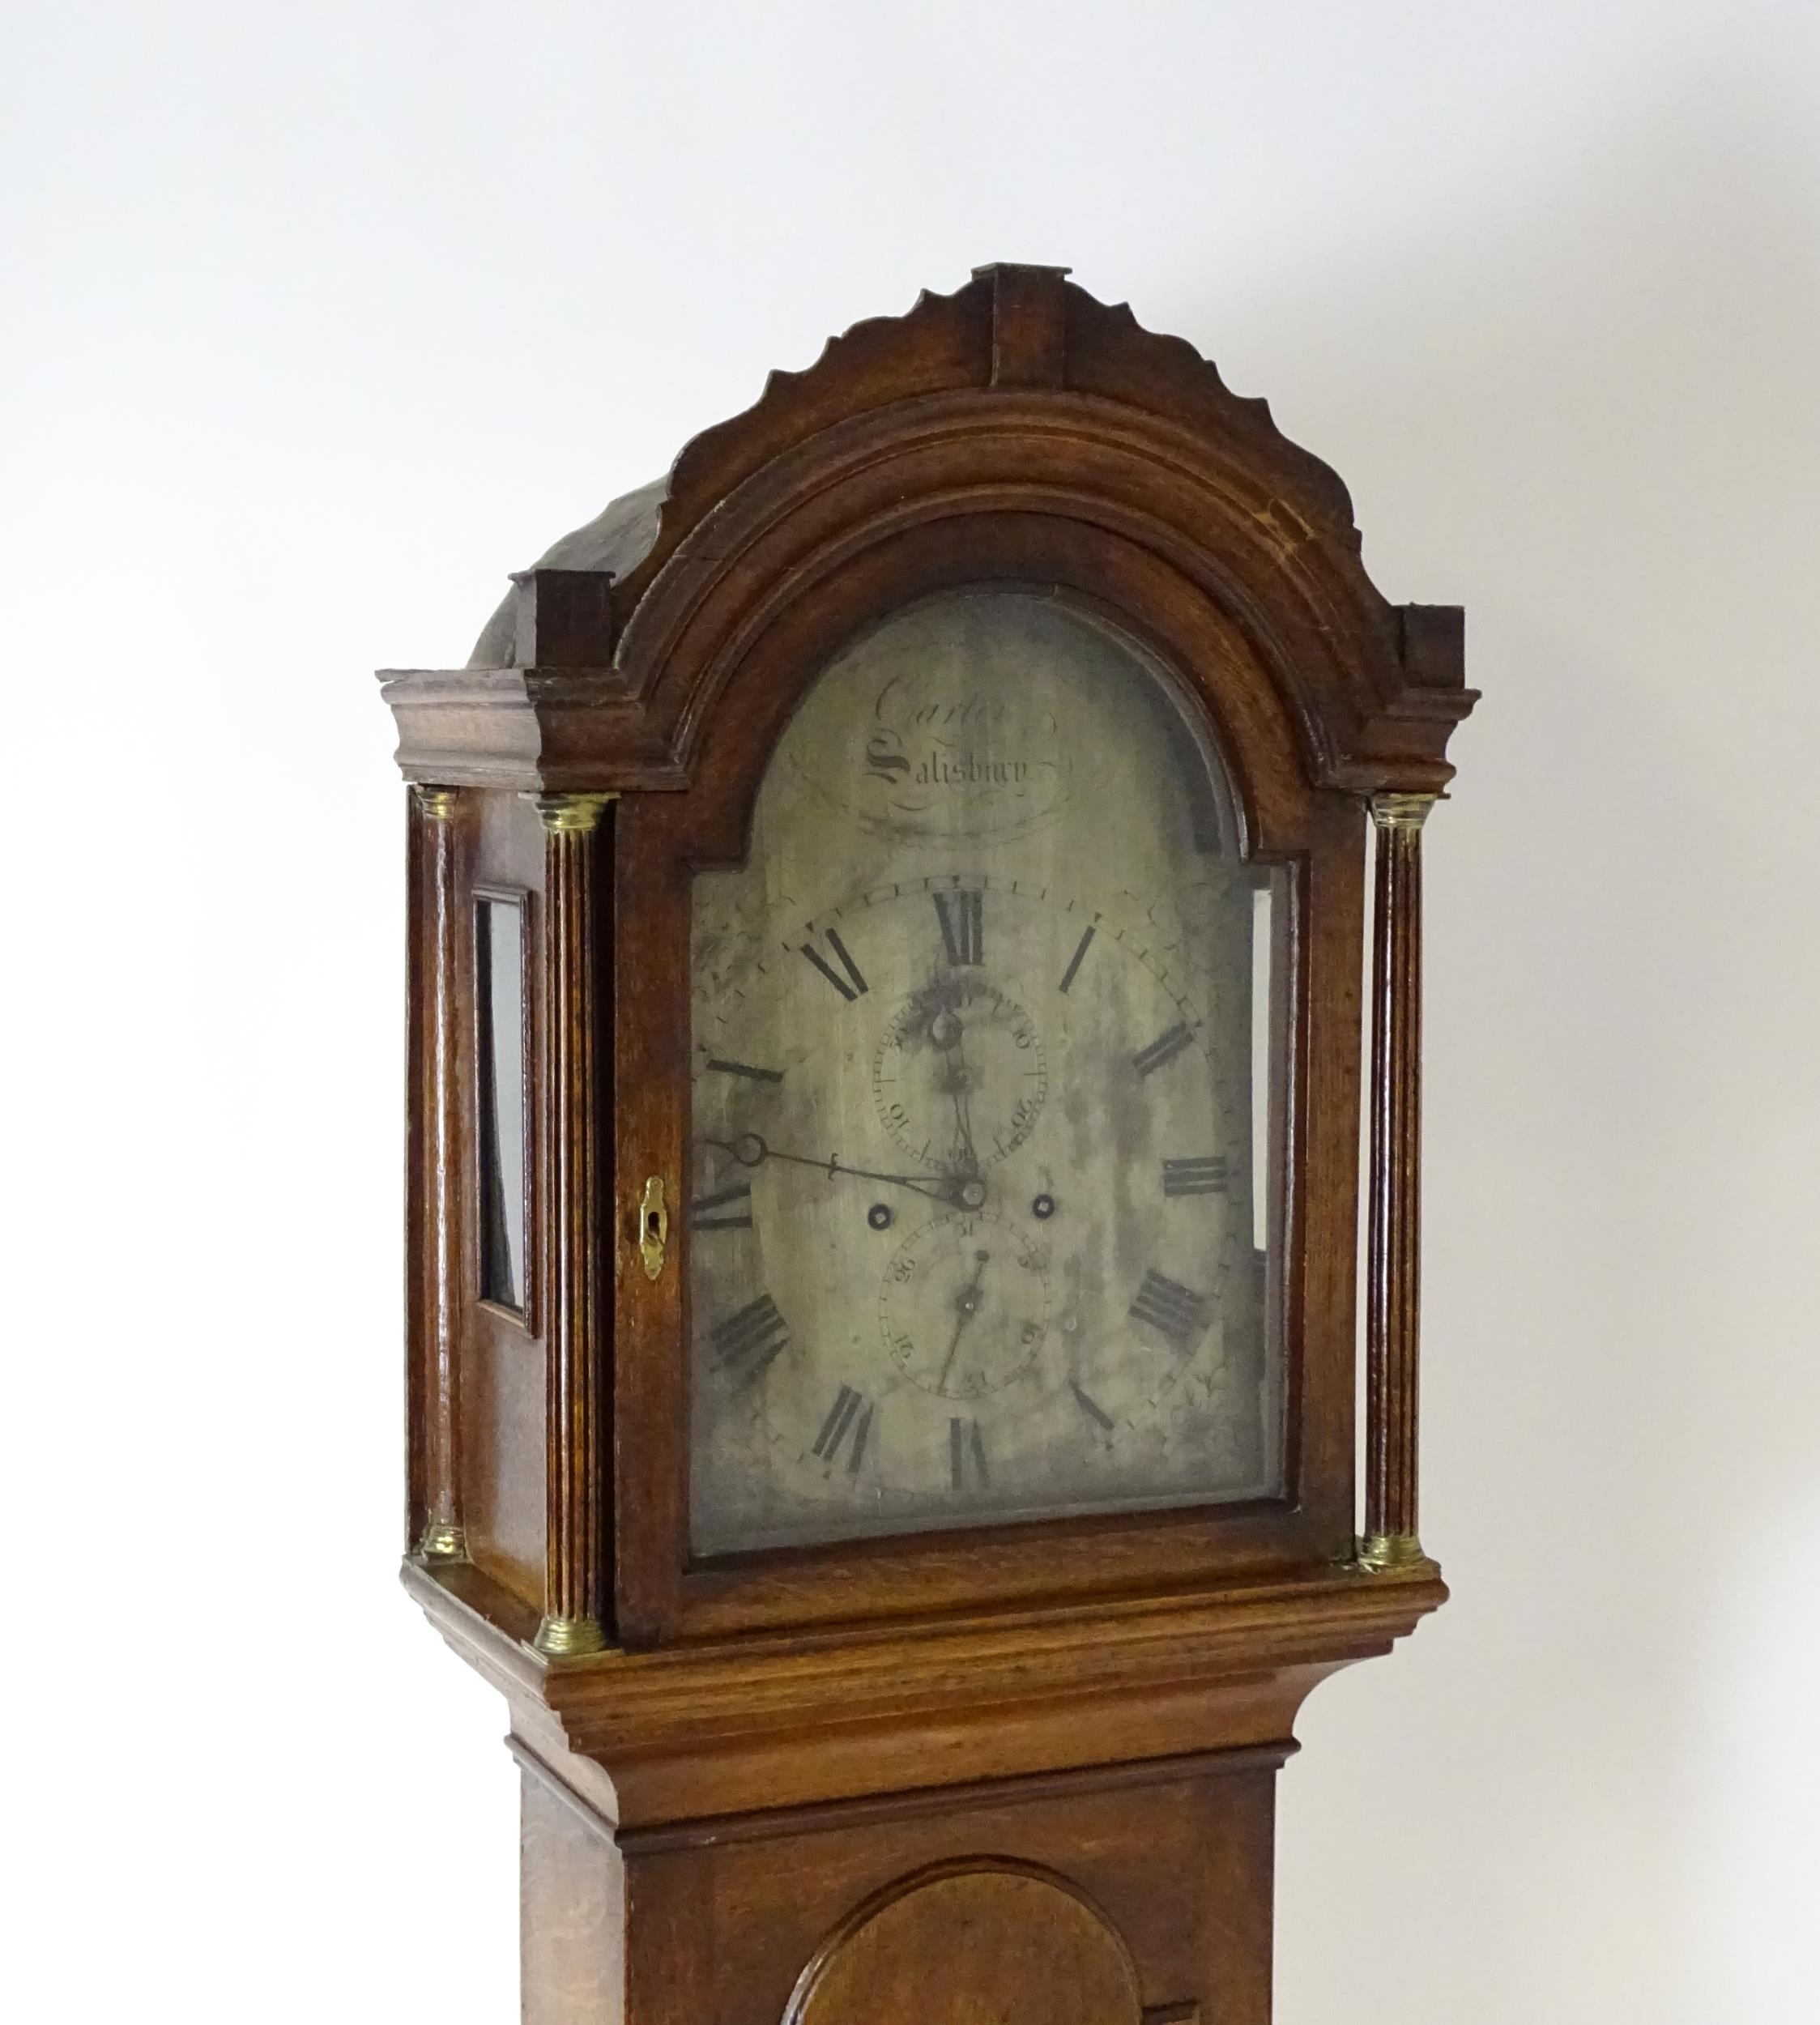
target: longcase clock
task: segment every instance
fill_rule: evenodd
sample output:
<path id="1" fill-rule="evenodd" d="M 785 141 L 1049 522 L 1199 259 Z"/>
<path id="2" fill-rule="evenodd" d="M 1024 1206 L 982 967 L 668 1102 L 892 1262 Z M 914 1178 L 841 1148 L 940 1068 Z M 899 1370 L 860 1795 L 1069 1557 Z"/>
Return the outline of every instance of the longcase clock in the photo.
<path id="1" fill-rule="evenodd" d="M 1345 488 L 1196 354 L 1040 268 L 996 266 L 901 318 L 861 324 L 516 578 L 465 670 L 387 674 L 411 799 L 409 1588 L 450 1644 L 505 1693 L 523 1788 L 523 2017 L 538 2025 L 1264 2024 L 1269 2014 L 1273 1786 L 1302 1699 L 1329 1672 L 1387 1649 L 1445 1597 L 1416 1513 L 1420 846 L 1466 689 L 1457 610 L 1387 604 L 1366 578 Z M 1367 1210 L 1357 1174 L 1362 1103 L 1370 1116 Z"/>

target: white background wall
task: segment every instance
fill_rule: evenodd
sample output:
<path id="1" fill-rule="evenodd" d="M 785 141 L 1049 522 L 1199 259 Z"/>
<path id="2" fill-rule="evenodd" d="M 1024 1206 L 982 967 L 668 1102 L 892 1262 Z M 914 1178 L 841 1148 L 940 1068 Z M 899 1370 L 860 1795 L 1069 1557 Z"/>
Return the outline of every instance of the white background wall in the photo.
<path id="1" fill-rule="evenodd" d="M 1752 2025 L 1820 2013 L 1816 1959 L 1817 1068 L 1813 561 L 1820 516 L 1820 10 L 1797 0 L 1332 0 L 868 4 L 15 0 L 4 23 L 4 815 L 8 880 L 6 1193 L 4 1819 L 17 1844 L 0 1980 L 19 2018 L 500 2022 L 514 2015 L 514 1788 L 498 1702 L 447 1654 L 398 1592 L 401 799 L 373 667 L 459 662 L 504 577 L 838 329 L 996 258 L 1071 262 L 1088 288 L 1196 342 L 1350 483 L 1375 579 L 1392 598 L 1464 603 L 1481 710 L 1458 738 L 1459 793 L 1430 825 L 1427 1523 L 1457 1596 L 1410 1646 L 1322 1690 L 1282 1785 L 1279 2025 Z"/>

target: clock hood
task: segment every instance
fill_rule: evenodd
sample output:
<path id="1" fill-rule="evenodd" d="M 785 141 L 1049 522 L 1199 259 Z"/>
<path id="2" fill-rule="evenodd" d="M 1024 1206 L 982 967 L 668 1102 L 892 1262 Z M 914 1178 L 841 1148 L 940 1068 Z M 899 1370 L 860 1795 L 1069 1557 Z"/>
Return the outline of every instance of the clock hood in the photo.
<path id="1" fill-rule="evenodd" d="M 647 556 L 657 541 L 662 505 L 669 489 L 667 474 L 615 498 L 592 520 L 560 538 L 541 555 L 531 567 L 602 573 L 623 578 Z M 518 608 L 523 593 L 516 580 L 482 630 L 467 663 L 470 667 L 502 668 L 518 666 L 516 647 Z"/>

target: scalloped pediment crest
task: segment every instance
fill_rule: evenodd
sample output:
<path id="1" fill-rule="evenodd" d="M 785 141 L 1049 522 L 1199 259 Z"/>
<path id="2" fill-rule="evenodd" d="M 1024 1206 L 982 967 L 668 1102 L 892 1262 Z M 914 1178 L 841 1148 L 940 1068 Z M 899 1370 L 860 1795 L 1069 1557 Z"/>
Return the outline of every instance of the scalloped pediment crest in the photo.
<path id="1" fill-rule="evenodd" d="M 753 406 L 692 438 L 663 480 L 623 496 L 521 575 L 482 635 L 467 671 L 394 676 L 387 689 L 404 731 L 399 761 L 413 778 L 633 788 L 684 786 L 701 722 L 724 671 L 672 675 L 672 656 L 696 612 L 735 575 L 803 569 L 803 556 L 764 548 L 769 532 L 864 467 L 898 458 L 905 495 L 923 480 L 911 465 L 939 426 L 981 444 L 997 428 L 1001 444 L 1047 433 L 1052 496 L 1107 484 L 1108 458 L 1203 487 L 1200 504 L 1178 509 L 1161 536 L 1204 551 L 1213 576 L 1230 563 L 1237 600 L 1255 616 L 1283 609 L 1279 678 L 1302 726 L 1313 775 L 1350 789 L 1439 787 L 1451 774 L 1444 751 L 1448 730 L 1472 706 L 1462 674 L 1459 615 L 1446 608 L 1390 607 L 1365 575 L 1348 490 L 1329 467 L 1281 435 L 1264 399 L 1237 396 L 1191 343 L 1144 330 L 1127 305 L 1104 305 L 1055 268 L 1000 265 L 982 268 L 952 294 L 923 293 L 906 314 L 856 322 L 799 372 L 773 372 Z M 944 482 L 990 489 L 1008 454 L 979 449 L 969 471 Z M 883 528 L 889 502 L 849 486 L 856 505 Z M 535 728 L 485 727 L 497 710 L 532 712 Z"/>
<path id="2" fill-rule="evenodd" d="M 843 420 L 917 396 L 1005 382 L 995 375 L 995 348 L 1007 324 L 1059 324 L 1051 386 L 1169 414 L 1208 437 L 1239 441 L 1280 468 L 1284 489 L 1308 522 L 1358 546 L 1349 493 L 1334 471 L 1277 430 L 1265 399 L 1234 394 L 1214 365 L 1185 338 L 1147 330 L 1126 302 L 1106 305 L 1066 279 L 1065 268 L 981 267 L 965 286 L 946 296 L 923 290 L 906 313 L 865 318 L 827 340 L 816 359 L 802 369 L 773 369 L 752 406 L 701 431 L 683 446 L 667 476 L 616 498 L 593 521 L 552 545 L 537 566 L 612 572 L 624 621 L 642 590 L 688 534 L 733 488 L 770 460 Z M 510 595 L 484 634 L 471 666 L 512 665 L 513 629 L 501 620 L 514 601 Z"/>

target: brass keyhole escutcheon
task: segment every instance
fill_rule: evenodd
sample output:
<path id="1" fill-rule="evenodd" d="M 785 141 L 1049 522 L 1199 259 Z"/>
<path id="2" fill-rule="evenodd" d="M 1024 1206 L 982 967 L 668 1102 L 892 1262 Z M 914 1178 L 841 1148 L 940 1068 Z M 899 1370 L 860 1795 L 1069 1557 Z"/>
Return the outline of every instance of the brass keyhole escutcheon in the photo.
<path id="1" fill-rule="evenodd" d="M 639 1213 L 639 1249 L 647 1278 L 654 1281 L 660 1276 L 665 1259 L 668 1227 L 668 1217 L 662 1178 L 654 1175 L 646 1179 Z"/>

